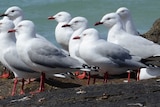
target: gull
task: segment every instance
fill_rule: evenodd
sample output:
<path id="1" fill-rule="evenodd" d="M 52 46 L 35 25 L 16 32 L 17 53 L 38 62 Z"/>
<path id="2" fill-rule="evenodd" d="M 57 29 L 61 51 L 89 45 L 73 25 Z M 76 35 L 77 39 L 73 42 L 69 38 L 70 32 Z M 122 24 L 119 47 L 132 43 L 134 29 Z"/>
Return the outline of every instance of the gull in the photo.
<path id="1" fill-rule="evenodd" d="M 51 75 L 57 73 L 62 73 L 65 71 L 74 71 L 78 69 L 88 71 L 95 71 L 99 68 L 98 67 L 92 66 L 92 67 L 88 65 L 84 64 L 73 58 L 65 54 L 62 50 L 58 48 L 50 42 L 36 37 L 36 35 L 35 26 L 33 22 L 29 20 L 23 20 L 25 21 L 21 21 L 15 28 L 8 31 L 9 32 L 17 32 L 18 35 L 17 38 L 16 46 L 18 54 L 24 63 L 25 63 L 32 69 L 36 71 L 41 73 L 42 79 L 41 77 L 40 87 L 38 91 L 39 92 L 44 91 L 44 84 L 45 74 Z"/>
<path id="2" fill-rule="evenodd" d="M 141 68 L 137 75 L 137 80 L 143 80 L 147 79 L 156 78 L 160 76 L 160 68 L 156 68 L 150 67 L 152 68 Z"/>
<path id="3" fill-rule="evenodd" d="M 119 15 L 122 20 L 124 30 L 128 33 L 135 35 L 139 35 L 139 33 L 136 28 L 132 19 L 131 13 L 129 9 L 125 7 L 119 7 L 121 8 L 117 9 L 116 13 Z"/>
<path id="4" fill-rule="evenodd" d="M 120 16 L 116 13 L 110 13 L 105 15 L 104 15 L 101 20 L 101 21 L 96 23 L 95 25 L 103 24 L 105 27 L 109 29 L 108 34 L 108 36 L 107 41 L 113 43 L 117 44 L 129 50 L 131 55 L 139 56 L 139 60 L 142 59 L 144 59 L 153 56 L 159 56 L 160 54 L 160 46 L 157 44 L 140 36 L 136 36 L 128 33 L 124 31 Z"/>
<path id="5" fill-rule="evenodd" d="M 101 20 L 102 21 L 97 22 L 95 25 L 103 24 L 105 26 L 109 29 L 108 33 L 108 37 L 107 41 L 110 42 L 117 44 L 125 48 L 130 51 L 130 54 L 133 55 L 137 56 L 138 57 L 134 60 L 138 61 L 152 57 L 155 57 L 160 56 L 160 46 L 157 44 L 140 36 L 133 35 L 128 33 L 124 31 L 120 16 L 116 13 L 110 13 L 105 15 L 104 15 Z M 148 71 L 152 71 L 149 69 L 153 69 L 152 68 L 147 68 L 149 67 L 145 68 L 150 70 Z M 155 65 L 153 64 L 152 64 L 153 66 Z M 154 60 L 156 60 L 155 58 Z"/>
<path id="6" fill-rule="evenodd" d="M 96 29 L 92 28 L 90 28 L 85 30 L 84 30 L 80 36 L 75 38 L 81 38 L 82 40 L 82 41 L 79 47 L 79 51 L 80 57 L 84 59 L 87 63 L 87 64 L 92 65 L 99 66 L 100 68 L 100 72 L 106 74 L 104 73 L 108 73 L 110 75 L 115 75 L 124 73 L 128 70 L 130 69 L 132 70 L 136 70 L 141 67 L 145 67 L 147 66 L 139 62 L 133 60 L 131 55 L 130 54 L 128 50 L 119 45 L 112 43 L 105 41 L 107 40 L 101 39 L 100 40 L 99 33 Z"/>
<path id="7" fill-rule="evenodd" d="M 62 27 L 62 25 L 64 25 L 68 23 L 69 23 L 70 19 L 71 21 L 71 16 L 68 12 L 62 11 L 60 12 L 59 12 L 53 16 L 48 17 L 49 20 L 56 20 L 58 23 L 55 29 L 55 38 L 58 44 L 60 44 L 61 47 L 67 51 L 69 51 L 68 49 L 69 45 L 69 41 L 71 36 L 73 32 L 72 28 L 68 27 Z"/>
<path id="8" fill-rule="evenodd" d="M 5 13 L 0 15 L 0 17 L 5 17 L 3 16 L 10 18 L 8 19 L 12 20 L 15 26 L 24 19 L 24 12 L 23 11 L 20 7 L 16 6 L 11 6 L 13 7 L 9 7 L 5 12 Z M 36 36 L 42 39 L 46 40 L 44 37 L 38 34 L 36 34 Z"/>
<path id="9" fill-rule="evenodd" d="M 16 46 L 16 40 L 15 35 L 14 33 L 10 33 L 9 35 L 8 30 L 14 28 L 14 25 L 12 21 L 5 18 L 1 19 L 3 20 L 0 20 L 0 52 L 1 50 L 0 56 L 0 60 L 3 65 L 11 71 L 12 71 L 15 77 L 14 81 L 14 85 L 12 91 L 12 96 L 15 94 L 17 82 L 18 82 L 18 79 L 22 79 L 22 83 L 21 90 L 20 94 L 24 94 L 24 79 L 32 78 L 36 78 L 39 77 L 40 73 L 38 73 L 28 67 L 20 58 L 17 53 Z"/>
<path id="10" fill-rule="evenodd" d="M 78 35 L 80 35 L 88 26 L 88 20 L 84 17 L 79 16 L 74 18 L 69 22 L 69 23 L 62 26 L 63 27 L 71 27 L 73 30 L 74 31 L 69 41 L 69 50 L 70 56 L 78 60 L 83 63 L 86 63 L 83 59 L 79 57 L 79 53 L 78 51 L 80 43 L 81 42 L 80 39 L 72 39 Z"/>

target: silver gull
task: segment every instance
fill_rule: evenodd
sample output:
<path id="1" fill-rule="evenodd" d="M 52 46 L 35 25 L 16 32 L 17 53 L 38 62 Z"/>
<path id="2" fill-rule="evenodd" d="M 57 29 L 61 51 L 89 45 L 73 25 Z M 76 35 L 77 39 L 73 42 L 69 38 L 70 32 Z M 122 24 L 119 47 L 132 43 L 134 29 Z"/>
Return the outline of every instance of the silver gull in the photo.
<path id="1" fill-rule="evenodd" d="M 83 63 L 86 63 L 83 59 L 79 57 L 79 52 L 78 52 L 80 41 L 81 43 L 80 39 L 73 39 L 74 37 L 81 34 L 88 26 L 88 21 L 85 17 L 81 17 L 80 16 L 73 18 L 69 23 L 62 26 L 63 27 L 71 27 L 73 30 L 74 31 L 69 41 L 69 50 L 70 56 L 78 60 Z"/>
<path id="2" fill-rule="evenodd" d="M 129 9 L 125 7 L 119 7 L 121 8 L 117 9 L 116 14 L 117 12 L 120 17 L 121 17 L 123 25 L 124 30 L 128 33 L 135 35 L 139 35 L 139 33 L 136 28 L 132 18 L 131 13 Z"/>
<path id="3" fill-rule="evenodd" d="M 11 32 L 17 32 L 18 36 L 16 44 L 16 46 L 18 54 L 23 61 L 34 70 L 38 72 L 41 72 L 42 78 L 41 77 L 40 90 L 39 88 L 38 92 L 44 91 L 44 85 L 45 73 L 48 74 L 62 73 L 65 71 L 74 71 L 78 69 L 87 71 L 87 70 L 89 71 L 94 69 L 94 70 L 98 69 L 97 67 L 95 68 L 94 65 L 91 69 L 89 65 L 85 65 L 77 60 L 63 53 L 63 51 L 48 41 L 38 38 L 36 36 L 35 26 L 33 22 L 28 20 L 23 20 L 25 21 L 21 21 L 14 29 L 8 31 Z"/>
<path id="4" fill-rule="evenodd" d="M 24 19 L 24 14 L 22 13 L 24 13 L 22 9 L 20 7 L 16 6 L 11 6 L 13 7 L 9 7 L 5 12 L 5 13 L 0 15 L 0 17 L 5 17 L 3 16 L 10 18 L 8 19 L 12 20 L 15 26 L 21 21 Z M 38 34 L 35 35 L 40 38 L 45 40 L 46 39 L 42 36 Z"/>
<path id="5" fill-rule="evenodd" d="M 110 42 L 120 45 L 125 48 L 129 50 L 131 54 L 132 55 L 139 56 L 140 59 L 144 59 L 153 56 L 159 56 L 160 54 L 160 47 L 159 45 L 140 36 L 136 36 L 128 33 L 124 31 L 122 23 L 120 17 L 117 13 L 111 13 L 104 15 L 100 22 L 97 22 L 95 25 L 103 24 L 105 26 L 109 29 L 108 34 L 108 36 L 107 41 Z"/>
<path id="6" fill-rule="evenodd" d="M 12 71 L 15 77 L 14 87 L 13 87 L 12 91 L 12 95 L 14 95 L 16 90 L 16 85 L 18 81 L 18 77 L 20 79 L 22 79 L 22 83 L 21 92 L 19 93 L 24 94 L 23 85 L 24 87 L 24 79 L 32 78 L 36 78 L 40 76 L 40 74 L 34 71 L 27 66 L 20 58 L 17 53 L 16 46 L 16 40 L 15 35 L 14 33 L 10 33 L 9 35 L 8 30 L 14 28 L 14 25 L 12 21 L 7 19 L 7 20 L 3 18 L 3 20 L 0 20 L 0 51 L 1 51 L 0 55 L 0 59 L 1 63 L 11 71 Z"/>
<path id="7" fill-rule="evenodd" d="M 61 47 L 67 51 L 69 51 L 68 48 L 70 38 L 73 32 L 72 28 L 68 27 L 62 27 L 62 25 L 69 23 L 70 19 L 71 21 L 71 16 L 68 12 L 62 11 L 60 12 L 59 12 L 53 16 L 48 17 L 49 20 L 56 20 L 58 23 L 55 29 L 55 38 L 58 44 L 60 44 Z"/>
<path id="8" fill-rule="evenodd" d="M 99 34 L 97 30 L 93 28 L 89 28 L 89 29 L 84 30 L 80 36 L 81 39 L 82 37 L 82 41 L 80 45 L 79 50 L 80 57 L 84 59 L 87 63 L 87 64 L 91 65 L 95 65 L 100 67 L 100 72 L 104 73 L 108 72 L 107 73 L 111 75 L 115 75 L 124 73 L 128 70 L 136 70 L 141 67 L 145 67 L 147 66 L 139 62 L 133 60 L 131 55 L 130 55 L 129 51 L 125 49 L 119 45 L 117 45 L 113 43 L 108 42 L 103 39 L 101 39 L 99 38 Z M 78 38 L 77 36 L 76 38 Z"/>

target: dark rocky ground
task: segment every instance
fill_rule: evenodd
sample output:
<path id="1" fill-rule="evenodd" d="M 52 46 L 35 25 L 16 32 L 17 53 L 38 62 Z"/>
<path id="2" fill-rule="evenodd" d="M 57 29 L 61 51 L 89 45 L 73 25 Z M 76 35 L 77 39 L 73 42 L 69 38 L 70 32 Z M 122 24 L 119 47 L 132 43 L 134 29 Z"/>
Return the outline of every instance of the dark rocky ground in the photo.
<path id="1" fill-rule="evenodd" d="M 160 44 L 160 18 L 156 20 L 153 24 L 150 30 L 144 34 L 142 35 L 140 35 L 156 43 Z"/>
<path id="2" fill-rule="evenodd" d="M 160 107 L 160 81 L 158 78 L 154 79 L 139 81 L 138 82 L 135 80 L 135 76 L 133 73 L 131 77 L 132 77 L 131 82 L 127 83 L 123 81 L 127 79 L 127 74 L 126 74 L 119 76 L 109 77 L 109 78 L 108 82 L 104 84 L 102 83 L 103 79 L 102 78 L 98 78 L 95 84 L 86 85 L 87 83 L 87 79 L 82 80 L 76 79 L 64 79 L 54 78 L 46 80 L 46 81 L 45 85 L 46 89 L 44 92 L 32 95 L 28 93 L 35 90 L 39 87 L 39 83 L 38 80 L 33 82 L 30 84 L 25 85 L 25 95 L 19 95 L 20 87 L 20 83 L 19 83 L 17 88 L 18 88 L 17 92 L 15 96 L 11 96 L 11 91 L 13 84 L 13 80 L 12 78 L 8 79 L 0 79 L 0 107 L 55 107 L 84 107 L 82 106 L 91 107 Z M 145 37 L 157 43 L 160 43 L 160 19 L 157 19 L 150 30 L 141 36 Z"/>
<path id="3" fill-rule="evenodd" d="M 24 107 L 81 107 L 85 106 L 90 107 L 160 107 L 160 82 L 158 78 L 154 79 L 140 81 L 136 81 L 134 75 L 135 74 L 132 74 L 132 78 L 130 82 L 128 83 L 124 82 L 124 80 L 127 80 L 127 74 L 126 74 L 119 76 L 121 77 L 115 76 L 109 77 L 108 83 L 102 83 L 103 79 L 102 78 L 98 78 L 96 84 L 92 84 L 88 85 L 86 84 L 87 80 L 87 79 L 82 80 L 76 79 L 73 80 L 69 79 L 63 79 L 55 78 L 47 80 L 45 86 L 46 86 L 46 90 L 44 92 L 36 94 L 29 94 L 30 91 L 33 91 L 37 89 L 39 85 L 39 81 L 35 81 L 30 84 L 25 85 L 25 90 L 26 94 L 24 95 L 19 95 L 18 91 L 17 89 L 17 94 L 14 96 L 10 96 L 11 88 L 12 88 L 13 80 L 11 79 L 1 79 L 0 82 L 0 107 L 19 107 L 17 106 Z M 18 84 L 18 88 L 20 88 L 20 84 Z"/>

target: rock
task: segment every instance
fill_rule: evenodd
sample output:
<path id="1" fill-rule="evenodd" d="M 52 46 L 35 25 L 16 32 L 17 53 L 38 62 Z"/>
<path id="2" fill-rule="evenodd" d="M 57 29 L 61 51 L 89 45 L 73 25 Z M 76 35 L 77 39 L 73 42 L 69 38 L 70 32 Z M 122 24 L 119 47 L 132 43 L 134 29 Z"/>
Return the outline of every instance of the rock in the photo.
<path id="1" fill-rule="evenodd" d="M 146 38 L 156 43 L 160 44 L 160 18 L 158 19 L 157 19 L 154 23 L 152 27 L 149 31 L 142 35 L 141 36 Z"/>

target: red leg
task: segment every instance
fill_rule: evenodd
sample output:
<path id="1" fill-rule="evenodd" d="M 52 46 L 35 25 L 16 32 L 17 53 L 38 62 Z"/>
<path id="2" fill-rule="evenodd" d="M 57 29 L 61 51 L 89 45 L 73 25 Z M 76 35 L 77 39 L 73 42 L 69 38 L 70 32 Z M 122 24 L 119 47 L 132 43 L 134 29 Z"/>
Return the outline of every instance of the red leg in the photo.
<path id="1" fill-rule="evenodd" d="M 40 83 L 39 92 L 45 91 L 44 90 L 44 85 L 45 77 L 45 73 L 42 72 L 41 74 L 41 78 Z"/>
<path id="2" fill-rule="evenodd" d="M 16 77 L 14 81 L 14 86 L 13 86 L 11 95 L 14 96 L 16 91 L 16 87 L 18 82 L 18 79 Z"/>
<path id="3" fill-rule="evenodd" d="M 137 74 L 137 81 L 141 80 L 140 79 L 139 77 L 140 75 L 140 69 L 138 69 Z"/>
<path id="4" fill-rule="evenodd" d="M 45 77 L 45 73 L 42 72 L 41 74 L 40 81 L 40 86 L 38 90 L 34 92 L 30 92 L 30 94 L 34 94 L 44 91 L 44 87 L 45 89 L 44 85 Z"/>
<path id="5" fill-rule="evenodd" d="M 88 80 L 87 84 L 89 85 L 90 84 L 90 80 L 91 76 L 90 71 L 88 75 Z"/>
<path id="6" fill-rule="evenodd" d="M 107 83 L 108 76 L 108 72 L 104 73 L 104 83 Z"/>
<path id="7" fill-rule="evenodd" d="M 4 70 L 1 76 L 0 77 L 1 78 L 8 78 L 10 76 L 10 72 L 7 72 L 6 66 L 5 68 L 4 66 Z"/>
<path id="8" fill-rule="evenodd" d="M 130 82 L 130 70 L 126 71 L 128 72 L 128 82 Z"/>
<path id="9" fill-rule="evenodd" d="M 94 75 L 93 78 L 93 84 L 95 84 L 96 80 L 96 75 Z"/>
<path id="10" fill-rule="evenodd" d="M 24 89 L 24 82 L 25 82 L 24 78 L 22 78 L 22 82 L 20 94 L 25 94 Z"/>

